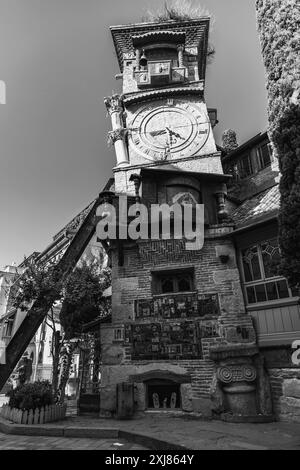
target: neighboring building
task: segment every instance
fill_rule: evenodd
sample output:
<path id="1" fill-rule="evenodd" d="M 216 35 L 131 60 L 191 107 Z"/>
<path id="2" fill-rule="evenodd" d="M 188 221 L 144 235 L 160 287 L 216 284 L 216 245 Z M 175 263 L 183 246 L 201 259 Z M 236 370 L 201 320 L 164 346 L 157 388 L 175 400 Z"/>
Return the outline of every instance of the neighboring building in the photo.
<path id="1" fill-rule="evenodd" d="M 14 266 L 7 266 L 0 273 L 0 339 L 6 346 L 20 325 L 26 315 L 26 311 L 22 311 L 13 307 L 14 290 L 18 288 L 18 279 L 24 270 L 25 265 L 23 261 L 18 267 Z M 52 321 L 45 319 L 30 342 L 23 356 L 28 358 L 31 362 L 32 366 L 30 381 L 43 380 L 51 380 L 52 376 L 52 358 L 51 349 L 53 337 L 53 330 L 49 325 Z M 26 261 L 28 263 L 31 259 L 35 262 L 42 263 L 49 261 L 57 261 L 64 253 L 74 235 L 84 219 L 91 205 L 90 204 L 67 224 L 59 233 L 54 236 L 51 244 L 41 253 L 34 252 Z M 107 262 L 107 257 L 101 245 L 94 236 L 82 255 L 81 259 L 89 260 L 96 259 L 99 266 L 106 266 Z M 72 372 L 66 390 L 66 394 L 70 396 L 76 395 L 78 391 L 79 381 L 79 351 L 74 357 Z M 16 385 L 18 365 L 9 381 L 2 392 L 6 391 L 10 386 Z M 54 308 L 55 325 L 55 329 L 60 331 L 59 314 L 60 306 L 58 305 Z"/>
<path id="2" fill-rule="evenodd" d="M 6 265 L 0 272 L 0 364 L 5 362 L 6 359 L 5 354 L 5 349 L 8 342 L 13 332 L 15 318 L 15 314 L 8 314 L 7 311 L 8 299 L 10 290 L 19 274 L 23 270 L 13 265 Z"/>
<path id="3" fill-rule="evenodd" d="M 278 161 L 273 155 L 266 131 L 254 137 L 227 155 L 223 159 L 224 171 L 234 174 L 234 179 L 228 186 L 228 202 L 235 225 L 232 235 L 236 248 L 244 299 L 247 313 L 253 317 L 260 349 L 265 359 L 271 381 L 275 411 L 277 415 L 292 417 L 299 420 L 299 404 L 296 399 L 300 397 L 296 390 L 300 385 L 300 369 L 292 361 L 292 342 L 300 339 L 300 315 L 299 290 L 291 288 L 285 279 L 278 274 L 277 269 L 280 258 L 280 252 L 278 244 L 278 223 L 277 219 L 280 202 Z"/>

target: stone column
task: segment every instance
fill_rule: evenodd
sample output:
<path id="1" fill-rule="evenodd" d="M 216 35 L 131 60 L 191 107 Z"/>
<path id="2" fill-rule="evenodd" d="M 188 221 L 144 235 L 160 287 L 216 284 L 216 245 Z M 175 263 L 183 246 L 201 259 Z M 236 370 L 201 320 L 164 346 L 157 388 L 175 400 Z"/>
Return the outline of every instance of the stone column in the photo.
<path id="1" fill-rule="evenodd" d="M 184 66 L 183 61 L 183 53 L 184 49 L 183 45 L 179 45 L 177 48 L 178 52 L 178 65 L 179 67 L 183 67 Z"/>
<path id="2" fill-rule="evenodd" d="M 114 145 L 116 154 L 117 164 L 118 166 L 123 165 L 128 165 L 129 161 L 128 154 L 125 142 L 125 130 L 123 124 L 123 112 L 124 110 L 121 96 L 116 94 L 106 98 L 104 100 L 107 110 L 111 117 L 112 125 L 112 130 L 108 136 L 109 141 Z"/>
<path id="3" fill-rule="evenodd" d="M 136 69 L 137 71 L 140 70 L 140 49 L 136 49 L 135 53 L 136 61 Z"/>

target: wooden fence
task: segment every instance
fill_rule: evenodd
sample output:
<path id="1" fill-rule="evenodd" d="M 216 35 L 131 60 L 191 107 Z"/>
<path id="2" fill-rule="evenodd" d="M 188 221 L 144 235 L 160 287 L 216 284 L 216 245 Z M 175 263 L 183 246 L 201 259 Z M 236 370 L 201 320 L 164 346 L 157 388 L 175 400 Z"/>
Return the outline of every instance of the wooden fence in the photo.
<path id="1" fill-rule="evenodd" d="M 21 410 L 16 408 L 12 408 L 6 404 L 0 408 L 0 416 L 3 418 L 18 424 L 42 424 L 55 421 L 61 420 L 65 418 L 67 405 L 56 405 L 58 404 L 44 406 L 45 407 L 28 410 Z"/>

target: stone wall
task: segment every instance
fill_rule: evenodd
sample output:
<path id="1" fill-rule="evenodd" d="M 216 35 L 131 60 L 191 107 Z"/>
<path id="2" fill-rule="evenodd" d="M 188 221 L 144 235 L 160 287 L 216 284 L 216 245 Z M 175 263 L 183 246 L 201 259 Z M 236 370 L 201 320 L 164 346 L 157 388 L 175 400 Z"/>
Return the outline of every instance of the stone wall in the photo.
<path id="1" fill-rule="evenodd" d="M 268 348 L 263 348 L 262 353 L 264 357 L 267 370 L 269 375 L 272 392 L 273 406 L 276 418 L 281 421 L 289 421 L 300 422 L 300 365 L 296 365 L 292 363 L 292 357 L 293 351 L 290 346 L 280 346 L 282 347 Z"/>
<path id="2" fill-rule="evenodd" d="M 279 369 L 268 369 L 272 391 L 274 411 L 278 419 L 284 421 L 292 421 L 300 423 L 300 369 Z"/>

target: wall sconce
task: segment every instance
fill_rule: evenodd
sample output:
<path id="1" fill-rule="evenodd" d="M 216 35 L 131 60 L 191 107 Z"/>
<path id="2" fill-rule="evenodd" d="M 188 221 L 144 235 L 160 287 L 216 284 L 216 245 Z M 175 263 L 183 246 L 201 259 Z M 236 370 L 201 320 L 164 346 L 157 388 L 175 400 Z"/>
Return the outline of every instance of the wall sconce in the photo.
<path id="1" fill-rule="evenodd" d="M 145 67 L 146 67 L 148 62 L 145 54 L 145 50 L 143 50 L 143 53 L 141 57 L 139 62 L 140 66 L 144 68 Z"/>
<path id="2" fill-rule="evenodd" d="M 229 257 L 230 258 L 228 254 L 221 254 L 223 255 L 219 255 L 220 260 L 222 264 L 225 264 L 229 261 Z"/>
<path id="3" fill-rule="evenodd" d="M 214 128 L 217 123 L 218 125 L 217 113 L 217 109 L 215 108 L 209 108 L 208 110 L 208 114 L 212 128 Z"/>

